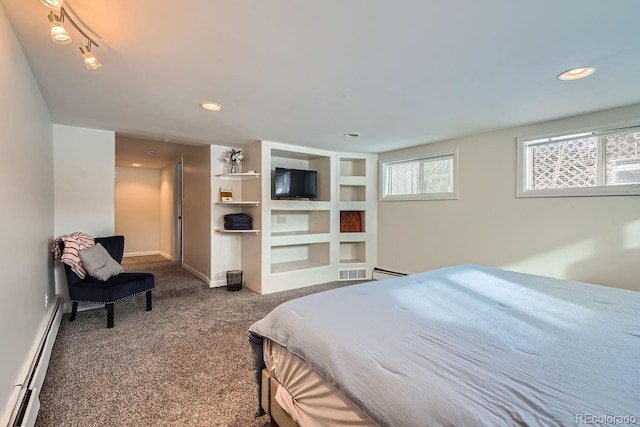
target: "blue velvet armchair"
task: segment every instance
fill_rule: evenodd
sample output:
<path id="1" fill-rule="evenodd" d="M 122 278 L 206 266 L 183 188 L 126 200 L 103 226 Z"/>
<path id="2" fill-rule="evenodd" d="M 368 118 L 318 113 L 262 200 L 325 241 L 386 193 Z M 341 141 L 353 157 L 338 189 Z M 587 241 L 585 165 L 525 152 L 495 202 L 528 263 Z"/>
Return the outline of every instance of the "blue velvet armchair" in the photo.
<path id="1" fill-rule="evenodd" d="M 94 278 L 88 275 L 82 279 L 72 271 L 69 265 L 64 264 L 70 298 L 72 302 L 72 310 L 69 321 L 74 321 L 77 311 L 78 302 L 103 303 L 107 310 L 107 328 L 112 328 L 114 324 L 114 306 L 116 302 L 146 292 L 146 311 L 152 311 L 152 290 L 154 286 L 154 274 L 146 273 L 122 272 L 104 281 Z M 100 243 L 118 263 L 121 263 L 124 251 L 124 236 L 99 237 L 94 239 L 96 244 Z"/>

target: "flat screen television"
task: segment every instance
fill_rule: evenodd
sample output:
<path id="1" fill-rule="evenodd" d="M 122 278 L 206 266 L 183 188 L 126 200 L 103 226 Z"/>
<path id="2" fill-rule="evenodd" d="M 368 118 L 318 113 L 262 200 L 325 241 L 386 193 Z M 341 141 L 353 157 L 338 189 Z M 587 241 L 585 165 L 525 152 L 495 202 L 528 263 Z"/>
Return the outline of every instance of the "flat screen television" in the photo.
<path id="1" fill-rule="evenodd" d="M 315 199 L 317 196 L 317 171 L 284 168 L 276 167 L 274 181 L 274 197 L 277 199 Z"/>

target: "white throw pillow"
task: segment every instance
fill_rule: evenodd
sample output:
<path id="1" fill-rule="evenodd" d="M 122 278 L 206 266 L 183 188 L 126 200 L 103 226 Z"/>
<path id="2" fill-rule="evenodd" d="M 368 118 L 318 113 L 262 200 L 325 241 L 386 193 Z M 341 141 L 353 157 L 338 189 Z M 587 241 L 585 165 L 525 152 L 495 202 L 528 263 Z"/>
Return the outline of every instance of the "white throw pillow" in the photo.
<path id="1" fill-rule="evenodd" d="M 105 281 L 111 277 L 123 272 L 123 268 L 118 262 L 114 260 L 105 248 L 99 243 L 89 248 L 79 251 L 80 258 L 88 274 L 93 277 L 100 280 Z"/>

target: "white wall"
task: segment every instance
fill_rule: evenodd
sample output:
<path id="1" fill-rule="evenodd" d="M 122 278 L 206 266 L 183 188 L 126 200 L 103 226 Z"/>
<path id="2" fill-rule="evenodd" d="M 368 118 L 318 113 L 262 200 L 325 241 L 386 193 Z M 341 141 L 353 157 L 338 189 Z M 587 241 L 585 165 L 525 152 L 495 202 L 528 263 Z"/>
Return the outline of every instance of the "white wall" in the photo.
<path id="1" fill-rule="evenodd" d="M 195 150 L 183 159 L 183 250 L 182 265 L 208 284 L 211 280 L 211 250 L 212 246 L 211 235 L 212 226 L 211 221 L 211 174 L 210 145 Z"/>
<path id="2" fill-rule="evenodd" d="M 54 125 L 54 170 L 55 216 L 54 232 L 56 237 L 77 231 L 81 231 L 96 237 L 113 235 L 115 231 L 114 185 L 115 165 L 115 136 L 114 132 L 59 125 Z M 61 263 L 55 262 L 56 292 L 68 298 L 66 281 Z"/>
<path id="3" fill-rule="evenodd" d="M 640 121 L 640 105 L 479 135 L 381 154 L 380 161 L 404 158 L 445 151 L 457 147 L 459 151 L 458 166 L 459 200 L 378 202 L 378 266 L 406 272 L 417 272 L 459 263 L 475 263 L 535 274 L 640 290 L 640 196 L 575 197 L 565 198 L 516 198 L 516 138 L 567 131 L 636 118 Z"/>
<path id="4" fill-rule="evenodd" d="M 7 408 L 11 408 L 10 397 L 16 389 L 15 385 L 22 381 L 21 369 L 26 362 L 40 326 L 45 319 L 45 293 L 53 298 L 52 256 L 49 249 L 53 239 L 53 147 L 52 124 L 47 108 L 5 14 L 4 9 L 0 3 L 0 91 L 2 98 L 0 105 L 0 151 L 2 155 L 2 166 L 0 170 L 0 232 L 4 242 L 0 247 L 0 265 L 3 269 L 0 284 L 0 340 L 2 347 L 0 369 L 0 418 Z"/>
<path id="5" fill-rule="evenodd" d="M 125 235 L 125 256 L 146 255 L 158 254 L 160 250 L 161 182 L 159 169 L 152 169 L 117 167 L 115 185 L 115 234 Z"/>

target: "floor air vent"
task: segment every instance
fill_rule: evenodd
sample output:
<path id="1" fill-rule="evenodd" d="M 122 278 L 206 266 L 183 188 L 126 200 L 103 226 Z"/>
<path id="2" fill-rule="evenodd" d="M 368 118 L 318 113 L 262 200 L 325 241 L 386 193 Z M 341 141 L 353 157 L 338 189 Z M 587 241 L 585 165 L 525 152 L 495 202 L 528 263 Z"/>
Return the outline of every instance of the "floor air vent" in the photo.
<path id="1" fill-rule="evenodd" d="M 339 269 L 339 274 L 338 281 L 355 280 L 364 280 L 367 276 L 367 272 L 366 268 L 355 268 L 351 269 Z"/>

